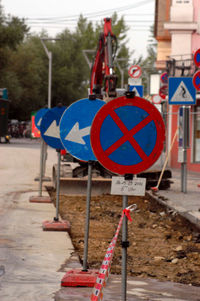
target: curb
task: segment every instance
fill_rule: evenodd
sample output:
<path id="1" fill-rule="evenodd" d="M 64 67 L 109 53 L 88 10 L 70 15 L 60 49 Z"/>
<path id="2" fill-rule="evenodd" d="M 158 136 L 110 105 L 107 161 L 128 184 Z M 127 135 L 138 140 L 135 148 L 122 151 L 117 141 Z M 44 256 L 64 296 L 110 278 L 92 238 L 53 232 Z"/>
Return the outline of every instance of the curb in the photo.
<path id="1" fill-rule="evenodd" d="M 177 212 L 183 217 L 198 228 L 199 231 L 200 229 L 200 212 L 194 211 L 184 211 L 186 210 L 182 207 L 170 206 L 172 205 L 166 204 L 168 203 L 162 200 L 162 199 L 166 198 L 160 195 L 156 195 L 150 192 L 148 192 L 146 191 L 147 196 L 154 199 L 155 200 L 160 204 L 172 210 Z M 199 217 L 195 216 L 195 213 L 198 213 L 199 215 Z"/>

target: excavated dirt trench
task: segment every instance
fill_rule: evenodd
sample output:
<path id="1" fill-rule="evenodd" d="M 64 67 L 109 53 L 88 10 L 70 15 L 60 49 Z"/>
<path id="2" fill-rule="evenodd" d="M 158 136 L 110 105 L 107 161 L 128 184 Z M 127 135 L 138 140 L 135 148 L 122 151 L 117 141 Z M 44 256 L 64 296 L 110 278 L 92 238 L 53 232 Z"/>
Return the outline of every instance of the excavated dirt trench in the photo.
<path id="1" fill-rule="evenodd" d="M 172 281 L 196 286 L 200 286 L 200 234 L 198 230 L 186 220 L 173 212 L 169 212 L 166 208 L 157 203 L 154 199 L 149 199 L 146 197 L 129 197 L 129 205 L 133 204 L 137 204 L 137 210 L 132 213 L 132 223 L 128 222 L 128 233 L 130 245 L 128 249 L 127 269 L 128 275 L 136 276 L 142 278 L 150 277 L 165 281 Z M 91 201 L 90 224 L 89 246 L 88 253 L 88 263 L 90 268 L 99 268 L 104 257 L 109 244 L 115 233 L 122 211 L 122 197 L 107 195 L 92 197 Z M 63 219 L 68 220 L 71 224 L 71 238 L 75 249 L 78 254 L 81 261 L 83 260 L 84 238 L 85 215 L 86 207 L 86 197 L 60 196 L 60 214 Z M 117 274 L 121 274 L 121 231 L 120 233 L 116 247 L 111 269 L 111 273 Z M 55 193 L 52 189 L 49 193 L 55 202 Z"/>

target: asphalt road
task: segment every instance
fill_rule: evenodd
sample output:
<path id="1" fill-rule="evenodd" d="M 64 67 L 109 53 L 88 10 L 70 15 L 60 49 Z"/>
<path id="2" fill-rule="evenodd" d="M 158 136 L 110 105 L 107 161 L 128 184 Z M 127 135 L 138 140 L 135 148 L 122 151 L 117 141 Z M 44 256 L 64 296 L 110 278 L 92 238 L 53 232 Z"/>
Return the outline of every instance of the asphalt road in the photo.
<path id="1" fill-rule="evenodd" d="M 47 232 L 42 230 L 42 222 L 45 220 L 52 220 L 55 215 L 55 207 L 51 204 L 35 204 L 29 202 L 29 198 L 38 194 L 38 190 L 39 184 L 33 180 L 39 173 L 40 151 L 40 142 L 27 139 L 12 139 L 10 144 L 0 144 L 0 250 L 0 300 L 5 301 L 49 301 L 55 299 L 54 295 L 60 289 L 60 285 L 64 272 L 61 272 L 63 264 L 68 260 L 73 250 L 70 238 L 66 232 Z M 51 177 L 52 166 L 57 160 L 56 151 L 49 148 L 47 162 L 46 175 Z M 42 195 L 45 195 L 45 190 Z"/>

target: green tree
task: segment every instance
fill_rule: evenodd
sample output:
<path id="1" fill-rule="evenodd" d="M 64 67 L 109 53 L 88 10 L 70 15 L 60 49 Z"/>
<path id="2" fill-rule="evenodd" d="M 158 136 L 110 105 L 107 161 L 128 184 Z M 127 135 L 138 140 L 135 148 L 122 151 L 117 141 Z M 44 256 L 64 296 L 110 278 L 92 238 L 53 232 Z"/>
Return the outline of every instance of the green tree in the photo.
<path id="1" fill-rule="evenodd" d="M 47 90 L 48 92 L 47 82 L 46 78 L 48 77 L 48 65 L 45 60 L 46 58 L 43 52 L 42 46 L 39 37 L 33 37 L 28 38 L 25 42 L 20 45 L 17 50 L 10 55 L 10 60 L 6 70 L 4 74 L 7 81 L 7 86 L 9 93 L 11 101 L 11 110 L 10 114 L 13 119 L 15 115 L 20 119 L 24 120 L 29 118 L 32 111 L 36 110 L 41 107 L 45 106 L 47 102 Z M 10 78 L 14 80 L 9 81 Z"/>
<path id="2" fill-rule="evenodd" d="M 1 0 L 0 3 L 0 88 L 8 88 L 8 93 L 9 99 L 12 99 L 12 93 L 15 93 L 17 99 L 22 93 L 22 89 L 20 85 L 20 80 L 14 70 L 10 67 L 13 55 L 13 54 L 17 52 L 18 45 L 22 43 L 29 29 L 25 24 L 24 20 L 20 20 L 18 17 L 5 16 L 3 9 L 1 5 Z M 13 104 L 11 101 L 11 112 Z"/>
<path id="3" fill-rule="evenodd" d="M 0 79 L 0 86 L 8 88 L 9 96 L 11 100 L 10 118 L 16 118 L 22 120 L 26 120 L 30 118 L 31 111 L 39 109 L 47 104 L 48 92 L 48 75 L 49 61 L 41 42 L 40 38 L 48 38 L 47 32 L 43 32 L 39 35 L 28 35 L 24 21 L 13 19 L 8 22 L 1 13 L 3 21 L 1 23 L 0 30 L 9 34 L 8 40 L 4 39 L 1 47 L 6 55 L 6 63 L 2 60 L 2 75 Z M 103 22 L 94 25 L 81 15 L 80 17 L 75 32 L 70 32 L 67 28 L 57 36 L 55 41 L 45 41 L 48 50 L 52 52 L 52 107 L 61 102 L 67 106 L 73 102 L 81 98 L 87 97 L 90 79 L 90 71 L 83 55 L 83 50 L 88 49 L 95 50 L 97 47 L 99 35 L 103 30 Z M 123 59 L 120 63 L 121 68 L 127 69 L 129 57 L 129 51 L 126 45 L 126 34 L 127 30 L 123 18 L 118 19 L 117 14 L 112 15 L 112 29 L 118 40 L 118 48 L 116 56 Z M 20 31 L 16 34 L 16 40 L 14 39 L 13 28 L 14 22 Z M 119 75 L 119 87 L 120 85 L 120 73 Z"/>
<path id="4" fill-rule="evenodd" d="M 25 24 L 24 20 L 20 20 L 20 19 L 16 17 L 6 16 L 4 15 L 2 6 L 1 5 L 1 0 L 0 2 L 0 65 L 1 75 L 2 73 L 2 69 L 5 68 L 8 62 L 9 58 L 10 50 L 16 50 L 17 46 L 22 42 L 29 29 L 28 28 Z"/>

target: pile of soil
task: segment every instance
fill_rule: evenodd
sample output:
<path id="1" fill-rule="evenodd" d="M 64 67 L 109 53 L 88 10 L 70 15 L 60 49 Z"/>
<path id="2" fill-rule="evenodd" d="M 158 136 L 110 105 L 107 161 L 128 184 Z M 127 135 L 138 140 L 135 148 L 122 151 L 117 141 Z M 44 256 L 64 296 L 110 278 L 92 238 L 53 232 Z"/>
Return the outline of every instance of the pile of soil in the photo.
<path id="1" fill-rule="evenodd" d="M 144 278 L 148 277 L 166 281 L 172 281 L 196 286 L 200 286 L 200 234 L 197 229 L 181 216 L 158 204 L 156 200 L 145 197 L 129 197 L 129 205 L 133 204 L 137 204 L 137 209 L 132 214 L 132 223 L 128 222 L 128 234 L 130 245 L 128 249 L 127 266 L 127 271 L 128 275 Z M 90 229 L 88 253 L 88 264 L 90 268 L 99 269 L 109 244 L 113 237 L 117 228 L 122 212 L 122 196 L 117 196 L 106 195 L 91 198 L 90 225 Z M 68 220 L 71 225 L 71 238 L 75 249 L 79 256 L 81 263 L 83 259 L 86 201 L 86 197 L 60 196 L 60 214 L 63 220 Z M 121 274 L 121 231 L 117 243 L 111 268 L 111 273 L 116 274 Z M 50 195 L 55 200 L 55 192 L 51 191 Z"/>

